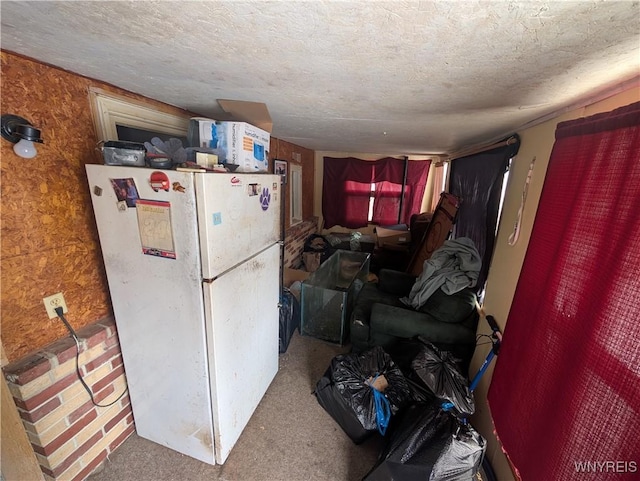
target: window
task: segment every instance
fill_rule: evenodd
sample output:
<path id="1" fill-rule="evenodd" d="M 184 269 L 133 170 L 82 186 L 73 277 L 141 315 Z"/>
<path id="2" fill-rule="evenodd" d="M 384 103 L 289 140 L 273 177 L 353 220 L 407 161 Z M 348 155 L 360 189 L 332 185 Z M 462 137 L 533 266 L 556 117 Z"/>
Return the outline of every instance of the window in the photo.
<path id="1" fill-rule="evenodd" d="M 443 192 L 447 192 L 449 166 L 448 162 L 439 161 L 434 165 L 433 172 L 433 190 L 431 196 L 430 202 L 428 205 L 429 212 L 434 212 L 440 200 L 441 194 Z"/>
<path id="2" fill-rule="evenodd" d="M 372 222 L 374 210 L 375 187 L 375 186 L 375 182 L 371 184 L 369 206 L 368 214 L 367 218 L 368 222 Z"/>
<path id="3" fill-rule="evenodd" d="M 303 218 L 302 209 L 302 170 L 301 166 L 290 163 L 289 165 L 290 171 L 290 225 L 293 225 L 302 222 Z"/>
<path id="4" fill-rule="evenodd" d="M 503 175 L 502 186 L 500 196 L 498 211 L 498 221 L 495 228 L 495 234 L 497 237 L 499 227 L 502 219 L 502 212 L 504 204 L 508 182 L 510 170 L 513 158 L 509 158 L 507 167 Z"/>
<path id="5" fill-rule="evenodd" d="M 156 136 L 166 141 L 169 137 L 179 138 L 186 145 L 189 117 L 162 112 L 144 103 L 98 89 L 92 88 L 90 92 L 90 103 L 98 137 L 100 141 L 117 140 L 126 140 L 139 142 L 150 141 L 152 137 Z"/>
<path id="6" fill-rule="evenodd" d="M 324 166 L 322 208 L 325 228 L 330 228 L 337 225 L 347 228 L 357 228 L 367 226 L 369 222 L 385 225 L 401 223 L 408 224 L 412 214 L 420 212 L 430 164 L 430 160 L 411 161 L 392 158 L 385 158 L 374 161 L 368 161 L 352 158 L 336 158 L 324 157 Z"/>
<path id="7" fill-rule="evenodd" d="M 389 182 L 384 183 L 370 183 L 369 206 L 367 222 L 381 225 L 391 225 L 396 223 L 400 220 L 398 215 L 400 211 L 401 198 L 403 197 L 403 189 L 401 184 L 396 184 Z M 406 198 L 411 189 L 411 187 L 404 185 L 404 195 Z M 384 196 L 385 200 L 381 200 Z"/>

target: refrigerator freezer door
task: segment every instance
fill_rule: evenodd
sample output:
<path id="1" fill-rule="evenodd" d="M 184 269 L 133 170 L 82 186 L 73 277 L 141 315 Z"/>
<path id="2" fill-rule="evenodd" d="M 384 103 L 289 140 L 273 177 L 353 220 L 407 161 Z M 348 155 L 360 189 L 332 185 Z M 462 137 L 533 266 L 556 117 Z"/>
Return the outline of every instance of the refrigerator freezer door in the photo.
<path id="1" fill-rule="evenodd" d="M 196 174 L 196 186 L 200 233 L 202 241 L 201 248 L 203 278 L 210 279 L 214 278 L 280 239 L 280 204 L 281 198 L 280 177 L 275 175 L 261 174 Z"/>
<path id="2" fill-rule="evenodd" d="M 169 172 L 171 184 L 178 182 L 181 189 L 155 192 L 150 183 L 151 169 L 94 165 L 87 164 L 86 168 L 124 363 L 136 428 L 140 436 L 210 464 L 214 464 L 213 432 L 205 326 L 204 303 L 200 270 L 200 257 L 193 177 L 190 173 Z M 133 179 L 140 198 L 165 202 L 169 202 L 171 223 L 171 235 L 176 255 L 175 259 L 143 254 L 137 208 L 123 206 L 118 200 L 112 179 Z"/>
<path id="3" fill-rule="evenodd" d="M 279 246 L 275 244 L 211 282 L 205 282 L 204 287 L 207 318 L 207 336 L 209 347 L 210 380 L 213 403 L 214 441 L 216 448 L 216 462 L 220 464 L 224 462 L 263 396 L 278 370 L 278 312 L 279 288 L 278 283 L 280 252 Z"/>

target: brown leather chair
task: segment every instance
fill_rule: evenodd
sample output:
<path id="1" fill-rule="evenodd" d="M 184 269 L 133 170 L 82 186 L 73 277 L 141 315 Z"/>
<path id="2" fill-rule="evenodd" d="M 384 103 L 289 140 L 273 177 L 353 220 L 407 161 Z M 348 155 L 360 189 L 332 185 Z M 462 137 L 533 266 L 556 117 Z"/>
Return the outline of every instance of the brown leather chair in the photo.
<path id="1" fill-rule="evenodd" d="M 415 214 L 411 216 L 409 227 L 411 241 L 405 245 L 380 247 L 375 249 L 372 257 L 371 270 L 376 274 L 382 269 L 390 269 L 407 272 L 414 276 L 418 276 L 422 272 L 424 261 L 430 258 L 433 252 L 443 245 L 444 241 L 448 238 L 456 219 L 460 200 L 451 194 L 443 192 L 433 214 L 429 213 Z"/>
<path id="2" fill-rule="evenodd" d="M 411 259 L 408 264 L 407 272 L 414 276 L 420 275 L 423 269 L 424 262 L 430 258 L 434 251 L 441 247 L 450 234 L 456 219 L 461 200 L 450 193 L 442 192 L 438 204 L 429 223 L 425 229 L 420 240 L 414 242 L 415 248 L 412 253 Z"/>

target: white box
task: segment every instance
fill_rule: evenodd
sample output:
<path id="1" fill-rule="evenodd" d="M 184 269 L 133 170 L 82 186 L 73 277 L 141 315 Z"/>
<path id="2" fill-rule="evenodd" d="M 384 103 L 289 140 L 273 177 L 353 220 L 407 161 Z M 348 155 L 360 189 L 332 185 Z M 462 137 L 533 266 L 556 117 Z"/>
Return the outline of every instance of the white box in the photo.
<path id="1" fill-rule="evenodd" d="M 200 118 L 191 118 L 188 136 L 190 146 L 204 148 L 215 149 L 220 163 L 237 165 L 235 172 L 255 173 L 268 172 L 268 155 L 270 144 L 270 133 L 246 122 L 224 121 L 218 121 Z"/>

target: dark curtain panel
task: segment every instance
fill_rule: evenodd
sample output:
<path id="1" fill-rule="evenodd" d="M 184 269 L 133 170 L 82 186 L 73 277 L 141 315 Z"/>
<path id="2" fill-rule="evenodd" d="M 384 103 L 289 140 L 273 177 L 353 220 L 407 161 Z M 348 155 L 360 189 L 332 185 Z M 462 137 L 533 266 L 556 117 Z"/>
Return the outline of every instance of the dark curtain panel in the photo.
<path id="1" fill-rule="evenodd" d="M 374 164 L 370 162 L 354 158 L 334 158 L 324 157 L 324 167 L 322 209 L 325 229 L 337 225 L 349 228 L 356 228 L 366 226 L 368 213 L 370 193 L 370 186 L 373 181 L 374 173 Z"/>
<path id="2" fill-rule="evenodd" d="M 640 234 L 640 102 L 610 112 L 559 124 L 530 240 L 505 329 L 504 338 L 488 394 L 489 405 L 497 433 L 506 452 L 524 480 L 638 480 L 640 440 Z"/>
<path id="3" fill-rule="evenodd" d="M 337 225 L 352 228 L 368 226 L 368 215 L 371 192 L 371 184 L 375 184 L 373 222 L 383 225 L 398 223 L 399 206 L 404 176 L 405 161 L 393 158 L 385 158 L 374 161 L 366 161 L 354 158 L 334 158 L 324 157 L 323 206 L 322 207 L 325 229 Z M 411 214 L 419 212 L 426 184 L 430 161 L 408 161 L 405 193 L 401 221 L 408 224 Z"/>
<path id="4" fill-rule="evenodd" d="M 450 177 L 450 193 L 461 199 L 461 204 L 453 231 L 453 237 L 468 237 L 473 240 L 482 258 L 482 268 L 479 275 L 477 286 L 479 292 L 484 287 L 494 249 L 500 199 L 504 175 L 508 166 L 509 159 L 518 153 L 520 141 L 516 135 L 517 141 L 513 144 L 501 147 L 474 155 L 457 159 L 452 162 Z"/>

